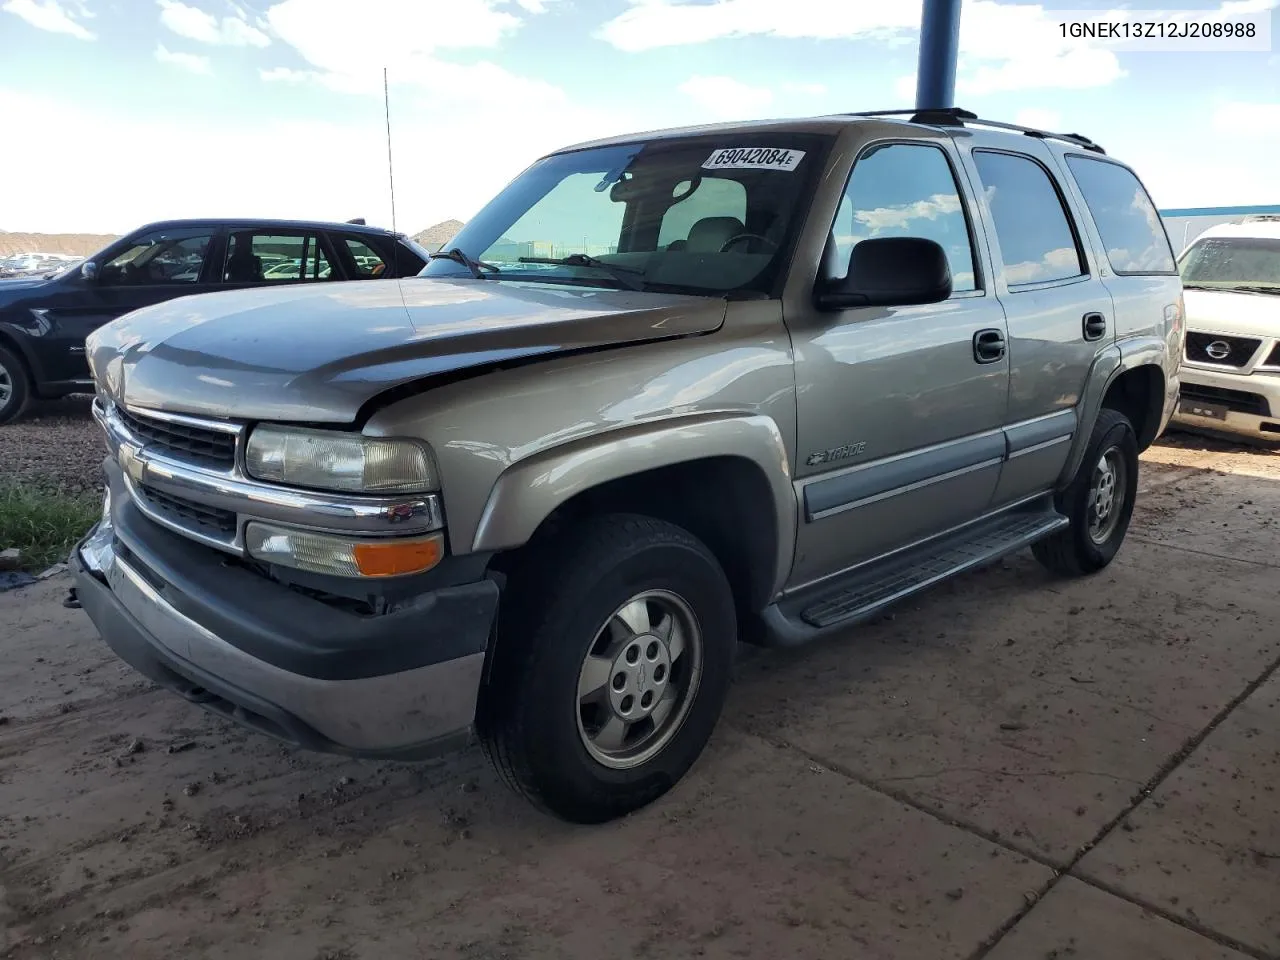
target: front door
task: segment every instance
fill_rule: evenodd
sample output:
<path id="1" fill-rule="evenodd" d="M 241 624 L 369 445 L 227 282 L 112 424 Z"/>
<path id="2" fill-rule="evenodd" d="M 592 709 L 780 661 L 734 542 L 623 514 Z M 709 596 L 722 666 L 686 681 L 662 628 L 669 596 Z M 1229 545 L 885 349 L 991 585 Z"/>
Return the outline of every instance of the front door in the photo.
<path id="1" fill-rule="evenodd" d="M 93 330 L 134 310 L 177 297 L 216 290 L 209 255 L 214 230 L 206 228 L 159 229 L 139 236 L 123 247 L 107 253 L 102 262 L 97 263 L 98 277 L 66 285 L 48 304 L 53 335 L 60 349 L 48 350 L 49 366 L 44 375 L 49 382 L 87 379 L 88 371 L 84 349 L 85 339 Z"/>
<path id="2" fill-rule="evenodd" d="M 891 236 L 923 237 L 939 242 L 947 252 L 953 277 L 953 295 L 942 303 L 920 306 L 855 308 L 826 314 L 800 303 L 786 305 L 796 358 L 798 418 L 797 481 L 801 521 L 791 587 L 801 586 L 978 517 L 986 510 L 997 484 L 1005 450 L 1002 430 L 1008 383 L 1003 310 L 986 280 L 983 248 L 974 246 L 971 205 L 957 180 L 955 149 L 946 137 L 934 141 L 886 142 L 866 147 L 854 164 L 830 236 L 822 270 L 830 276 L 844 276 L 852 247 L 862 239 Z"/>

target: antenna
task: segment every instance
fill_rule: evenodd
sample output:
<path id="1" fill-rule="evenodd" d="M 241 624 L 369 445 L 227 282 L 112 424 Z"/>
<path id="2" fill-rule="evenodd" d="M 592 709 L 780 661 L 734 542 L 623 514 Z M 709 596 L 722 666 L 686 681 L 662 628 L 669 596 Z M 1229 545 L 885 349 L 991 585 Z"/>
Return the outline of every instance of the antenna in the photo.
<path id="1" fill-rule="evenodd" d="M 396 233 L 396 214 L 394 192 L 394 181 L 392 159 L 391 127 L 389 107 L 389 89 L 387 75 L 387 69 L 384 65 L 384 103 L 386 118 L 388 161 L 388 169 L 390 189 L 392 229 Z"/>

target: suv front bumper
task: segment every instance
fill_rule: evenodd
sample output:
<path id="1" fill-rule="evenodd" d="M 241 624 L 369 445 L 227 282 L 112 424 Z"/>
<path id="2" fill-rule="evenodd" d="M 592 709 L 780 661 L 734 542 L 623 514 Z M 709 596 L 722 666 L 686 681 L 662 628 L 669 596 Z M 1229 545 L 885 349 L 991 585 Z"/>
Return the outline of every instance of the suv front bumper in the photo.
<path id="1" fill-rule="evenodd" d="M 70 561 L 80 604 L 116 655 L 155 682 L 208 709 L 291 744 L 326 752 L 399 759 L 422 759 L 466 744 L 472 731 L 487 645 L 500 591 L 491 579 L 445 587 L 417 597 L 407 608 L 379 616 L 359 615 L 304 595 L 230 563 L 212 551 L 164 531 L 142 516 L 122 492 L 118 470 L 107 468 L 112 485 L 102 519 L 72 553 Z"/>
<path id="2" fill-rule="evenodd" d="M 1217 433 L 1226 433 L 1280 443 L 1280 373 L 1256 372 L 1245 374 L 1184 366 L 1180 372 L 1180 398 L 1173 420 L 1177 425 Z"/>

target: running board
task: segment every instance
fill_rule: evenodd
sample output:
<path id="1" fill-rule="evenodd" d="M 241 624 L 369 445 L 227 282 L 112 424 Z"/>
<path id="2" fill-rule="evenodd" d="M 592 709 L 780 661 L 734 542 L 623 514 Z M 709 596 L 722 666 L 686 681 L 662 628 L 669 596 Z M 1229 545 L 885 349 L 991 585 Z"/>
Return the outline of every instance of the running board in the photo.
<path id="1" fill-rule="evenodd" d="M 1025 508 L 996 515 L 908 549 L 891 558 L 862 565 L 842 577 L 818 585 L 781 600 L 764 611 L 764 635 L 760 641 L 767 646 L 794 646 L 875 616 L 889 606 L 959 574 L 982 567 L 1026 547 L 1068 525 L 1068 519 L 1055 511 L 1047 498 Z"/>

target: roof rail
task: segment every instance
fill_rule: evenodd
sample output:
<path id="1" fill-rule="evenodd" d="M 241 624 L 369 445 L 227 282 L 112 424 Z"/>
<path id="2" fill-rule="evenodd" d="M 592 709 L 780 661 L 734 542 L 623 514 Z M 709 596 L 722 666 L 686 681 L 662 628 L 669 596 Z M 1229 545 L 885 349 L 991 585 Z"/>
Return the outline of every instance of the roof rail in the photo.
<path id="1" fill-rule="evenodd" d="M 964 126 L 968 124 L 1018 132 L 1042 139 L 1052 139 L 1072 142 L 1085 149 L 1105 155 L 1105 151 L 1102 147 L 1083 135 L 1072 133 L 1057 133 L 1019 125 L 979 118 L 976 114 L 958 107 L 909 110 L 870 111 L 846 114 L 850 116 L 881 117 L 891 117 L 898 116 L 909 117 L 910 122 L 936 126 Z"/>

